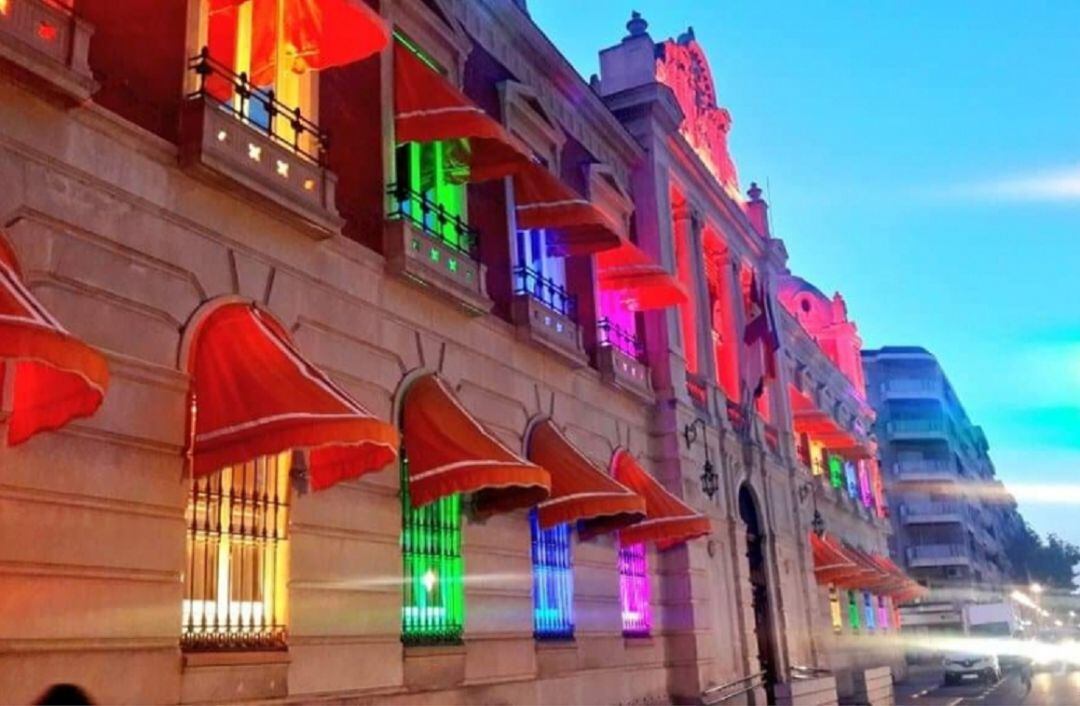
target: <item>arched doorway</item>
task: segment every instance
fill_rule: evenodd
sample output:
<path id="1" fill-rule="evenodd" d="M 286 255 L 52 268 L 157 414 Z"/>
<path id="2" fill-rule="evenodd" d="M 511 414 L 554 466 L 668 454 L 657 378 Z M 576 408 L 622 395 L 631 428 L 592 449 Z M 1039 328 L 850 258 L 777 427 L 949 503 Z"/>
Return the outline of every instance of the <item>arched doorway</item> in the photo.
<path id="1" fill-rule="evenodd" d="M 777 664 L 775 647 L 773 639 L 772 612 L 769 600 L 768 576 L 764 546 L 764 530 L 756 502 L 752 492 L 744 483 L 740 489 L 738 499 L 740 516 L 746 527 L 747 558 L 752 595 L 752 606 L 754 617 L 754 625 L 760 670 L 765 673 L 765 686 L 768 703 L 775 703 L 774 687 L 777 681 Z"/>

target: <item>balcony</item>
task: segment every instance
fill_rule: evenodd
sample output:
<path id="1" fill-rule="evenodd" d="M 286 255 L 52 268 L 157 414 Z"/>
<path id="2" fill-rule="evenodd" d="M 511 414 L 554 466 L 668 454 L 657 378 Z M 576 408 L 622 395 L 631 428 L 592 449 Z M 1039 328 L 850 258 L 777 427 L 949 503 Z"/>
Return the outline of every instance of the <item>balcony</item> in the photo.
<path id="1" fill-rule="evenodd" d="M 187 96 L 180 118 L 180 163 L 193 173 L 214 183 L 239 187 L 242 193 L 272 213 L 292 220 L 313 238 L 324 239 L 339 231 L 344 223 L 337 211 L 335 198 L 336 178 L 325 166 L 325 152 L 329 138 L 316 124 L 303 116 L 299 108 L 290 108 L 277 101 L 272 90 L 263 91 L 250 84 L 246 73 L 236 74 L 210 57 L 206 48 L 189 62 L 189 68 L 198 78 L 198 89 Z"/>
<path id="2" fill-rule="evenodd" d="M 433 289 L 449 296 L 469 314 L 479 315 L 491 310 L 492 303 L 486 292 L 486 268 L 480 263 L 478 250 L 479 234 L 455 215 L 448 213 L 443 205 L 434 203 L 425 195 L 412 191 L 401 183 L 388 188 L 391 205 L 384 228 L 384 253 L 389 271 L 424 289 Z"/>
<path id="3" fill-rule="evenodd" d="M 730 399 L 725 398 L 727 417 L 734 431 L 739 434 L 745 434 L 748 429 L 749 422 L 744 408 L 737 403 Z"/>
<path id="4" fill-rule="evenodd" d="M 577 322 L 577 300 L 560 284 L 525 266 L 514 268 L 515 292 L 511 307 L 511 317 L 520 336 L 542 346 L 559 355 L 576 367 L 582 367 L 587 363 L 580 328 Z"/>
<path id="5" fill-rule="evenodd" d="M 971 566 L 970 554 L 966 546 L 960 542 L 952 544 L 927 544 L 907 547 L 908 568 L 944 566 Z"/>
<path id="6" fill-rule="evenodd" d="M 635 335 L 621 328 L 607 318 L 602 318 L 597 325 L 598 342 L 597 353 L 597 366 L 606 382 L 614 386 L 632 393 L 647 401 L 651 401 L 653 396 L 643 343 Z"/>
<path id="7" fill-rule="evenodd" d="M 94 28 L 74 14 L 72 10 L 61 3 L 42 0 L 0 0 L 0 60 L 15 67 L 16 72 L 47 91 L 77 104 L 85 102 L 98 89 L 88 63 L 89 47 Z"/>
<path id="8" fill-rule="evenodd" d="M 709 414 L 709 409 L 708 394 L 709 386 L 703 375 L 693 373 L 688 370 L 686 374 L 687 393 L 691 403 L 700 412 L 704 414 Z"/>
<path id="9" fill-rule="evenodd" d="M 901 521 L 906 525 L 940 523 L 965 523 L 967 519 L 966 507 L 960 503 L 938 502 L 924 502 L 920 503 L 905 503 L 900 506 Z"/>
<path id="10" fill-rule="evenodd" d="M 939 418 L 928 418 L 926 419 L 900 419 L 889 421 L 887 425 L 887 430 L 890 436 L 895 439 L 947 439 L 947 432 L 944 422 Z"/>
<path id="11" fill-rule="evenodd" d="M 933 378 L 898 378 L 885 381 L 881 384 L 882 397 L 887 400 L 896 399 L 935 399 L 941 397 L 944 389 L 941 381 Z"/>
<path id="12" fill-rule="evenodd" d="M 894 472 L 900 481 L 921 482 L 954 482 L 958 480 L 957 470 L 954 464 L 946 460 L 922 459 L 920 460 L 902 460 L 894 464 Z"/>

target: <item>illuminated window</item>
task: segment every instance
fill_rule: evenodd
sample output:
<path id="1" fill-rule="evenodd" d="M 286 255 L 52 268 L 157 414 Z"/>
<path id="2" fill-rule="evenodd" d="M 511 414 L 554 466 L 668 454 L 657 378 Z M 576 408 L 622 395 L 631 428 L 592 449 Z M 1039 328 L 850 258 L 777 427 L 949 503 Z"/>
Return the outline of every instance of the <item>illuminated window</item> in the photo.
<path id="1" fill-rule="evenodd" d="M 844 470 L 844 476 L 846 483 L 846 488 L 849 496 L 853 499 L 858 499 L 860 495 L 858 484 L 858 479 L 854 464 L 849 461 L 843 462 Z"/>
<path id="2" fill-rule="evenodd" d="M 532 547 L 534 616 L 534 634 L 537 639 L 572 639 L 574 631 L 573 616 L 573 573 L 571 557 L 571 529 L 569 524 L 561 524 L 548 529 L 540 529 L 536 509 L 530 512 Z"/>
<path id="3" fill-rule="evenodd" d="M 856 593 L 855 591 L 848 591 L 848 612 L 849 624 L 853 630 L 858 630 L 860 627 L 860 608 Z"/>
<path id="4" fill-rule="evenodd" d="M 234 649 L 285 648 L 285 623 L 289 475 L 291 451 L 223 469 L 217 473 L 194 480 L 185 515 L 187 526 L 185 596 L 182 605 L 182 646 L 187 649 Z"/>
<path id="5" fill-rule="evenodd" d="M 418 508 L 412 508 L 409 494 L 407 461 L 403 447 L 401 454 L 401 489 L 403 528 L 401 539 L 404 569 L 404 599 L 402 617 L 402 641 L 407 644 L 453 644 L 461 641 L 464 618 L 463 570 L 460 495 L 445 497 Z"/>
<path id="6" fill-rule="evenodd" d="M 651 618 L 648 573 L 646 559 L 646 549 L 643 543 L 619 547 L 620 596 L 621 600 L 623 633 L 627 636 L 648 636 L 651 629 Z"/>
<path id="7" fill-rule="evenodd" d="M 858 465 L 859 482 L 860 494 L 862 503 L 865 507 L 870 508 L 874 506 L 873 490 L 870 479 L 868 466 L 868 462 L 864 461 L 860 461 Z"/>
<path id="8" fill-rule="evenodd" d="M 832 455 L 827 455 L 830 480 L 830 484 L 835 488 L 843 488 L 845 484 L 845 478 L 843 464 L 841 460 L 837 457 Z"/>
<path id="9" fill-rule="evenodd" d="M 550 232 L 545 229 L 518 230 L 516 236 L 517 256 L 518 260 L 514 272 L 514 292 L 520 294 L 527 294 L 552 310 L 576 320 L 576 299 L 570 295 L 566 287 L 565 262 L 562 257 L 551 255 L 550 240 Z"/>
<path id="10" fill-rule="evenodd" d="M 838 633 L 842 630 L 843 624 L 839 593 L 834 586 L 830 586 L 829 591 L 830 614 L 833 631 Z"/>
<path id="11" fill-rule="evenodd" d="M 887 629 L 890 627 L 889 614 L 889 610 L 884 596 L 877 597 L 878 621 L 878 627 L 882 629 Z"/>
<path id="12" fill-rule="evenodd" d="M 868 592 L 863 592 L 864 603 L 865 625 L 868 630 L 872 630 L 876 628 L 876 606 L 874 597 Z"/>

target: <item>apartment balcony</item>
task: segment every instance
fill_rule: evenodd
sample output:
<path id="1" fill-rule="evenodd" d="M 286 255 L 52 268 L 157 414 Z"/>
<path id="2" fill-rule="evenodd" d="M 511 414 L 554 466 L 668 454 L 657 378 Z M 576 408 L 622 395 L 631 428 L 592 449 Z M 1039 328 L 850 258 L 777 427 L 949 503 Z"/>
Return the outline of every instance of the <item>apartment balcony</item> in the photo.
<path id="1" fill-rule="evenodd" d="M 881 383 L 881 391 L 883 399 L 889 400 L 900 399 L 936 399 L 942 396 L 944 388 L 940 380 L 929 378 L 898 378 L 885 381 Z"/>
<path id="2" fill-rule="evenodd" d="M 894 470 L 897 480 L 911 482 L 956 482 L 958 478 L 957 468 L 953 462 L 946 460 L 934 460 L 924 459 L 922 460 L 909 460 L 899 461 L 894 464 Z"/>
<path id="3" fill-rule="evenodd" d="M 263 91 L 250 84 L 245 73 L 236 74 L 210 57 L 205 49 L 190 61 L 188 68 L 198 76 L 198 89 L 187 97 L 180 116 L 180 163 L 196 175 L 227 188 L 237 188 L 241 194 L 272 213 L 290 220 L 315 239 L 324 239 L 339 231 L 345 222 L 336 211 L 336 176 L 324 165 L 328 136 L 298 108 L 291 108 L 277 101 L 272 90 Z"/>
<path id="4" fill-rule="evenodd" d="M 604 318 L 598 322 L 597 329 L 598 336 L 597 359 L 597 366 L 607 383 L 636 395 L 645 401 L 651 401 L 653 397 L 649 369 L 646 363 L 644 345 L 635 335 L 621 328 L 608 319 Z"/>
<path id="5" fill-rule="evenodd" d="M 902 522 L 906 525 L 944 523 L 963 523 L 967 522 L 966 506 L 959 503 L 937 502 L 926 502 L 922 503 L 905 503 L 900 506 L 900 514 Z"/>
<path id="6" fill-rule="evenodd" d="M 85 102 L 97 89 L 88 61 L 89 47 L 94 27 L 81 19 L 65 4 L 43 0 L 0 0 L 0 60 L 15 68 L 15 73 L 29 82 L 76 104 Z"/>
<path id="7" fill-rule="evenodd" d="M 425 195 L 414 192 L 403 185 L 391 185 L 388 190 L 391 206 L 384 227 L 384 253 L 389 271 L 420 287 L 447 296 L 472 316 L 489 312 L 493 304 L 486 292 L 486 268 L 480 263 L 478 250 L 479 234 L 456 216 L 447 212 L 443 206 L 433 202 Z"/>
<path id="8" fill-rule="evenodd" d="M 577 321 L 577 300 L 560 284 L 525 266 L 520 266 L 514 269 L 515 293 L 511 306 L 511 318 L 517 328 L 519 336 L 543 347 L 560 356 L 575 367 L 583 367 L 588 361 L 583 345 L 581 331 Z"/>
<path id="9" fill-rule="evenodd" d="M 892 439 L 923 439 L 944 440 L 948 438 L 948 432 L 944 423 L 939 417 L 930 419 L 900 419 L 889 421 L 887 425 L 887 432 Z"/>
<path id="10" fill-rule="evenodd" d="M 972 563 L 970 553 L 966 545 L 961 543 L 952 543 L 948 544 L 926 544 L 907 547 L 908 568 L 948 566 L 966 566 L 970 567 Z"/>

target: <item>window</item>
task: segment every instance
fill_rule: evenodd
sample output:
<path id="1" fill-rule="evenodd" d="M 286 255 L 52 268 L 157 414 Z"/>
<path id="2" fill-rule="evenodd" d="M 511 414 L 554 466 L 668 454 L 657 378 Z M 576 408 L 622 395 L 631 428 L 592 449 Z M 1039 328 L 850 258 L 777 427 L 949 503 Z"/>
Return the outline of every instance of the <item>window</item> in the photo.
<path id="1" fill-rule="evenodd" d="M 868 592 L 863 592 L 864 603 L 865 625 L 868 630 L 873 630 L 876 626 L 875 604 L 874 597 Z"/>
<path id="2" fill-rule="evenodd" d="M 576 319 L 576 301 L 566 290 L 565 262 L 562 257 L 549 255 L 549 231 L 545 229 L 517 230 L 516 245 L 518 263 L 514 271 L 515 293 L 526 293 L 549 308 L 559 313 Z"/>
<path id="3" fill-rule="evenodd" d="M 842 615 L 842 611 L 840 603 L 839 593 L 835 586 L 830 586 L 829 591 L 830 614 L 832 627 L 835 633 L 841 632 L 843 626 Z"/>
<path id="4" fill-rule="evenodd" d="M 467 168 L 462 161 L 464 147 L 460 141 L 437 141 L 426 143 L 406 143 L 398 145 L 396 152 L 397 185 L 390 190 L 397 202 L 393 210 L 395 215 L 407 218 L 420 228 L 458 250 L 471 254 L 475 245 L 472 231 L 465 225 Z"/>
<path id="5" fill-rule="evenodd" d="M 835 488 L 843 488 L 845 484 L 845 480 L 843 464 L 837 456 L 827 455 L 830 480 L 830 484 Z"/>
<path id="6" fill-rule="evenodd" d="M 223 469 L 217 473 L 194 480 L 186 511 L 187 535 L 185 594 L 182 605 L 182 646 L 187 649 L 248 649 L 283 648 L 285 644 L 285 621 L 289 478 L 291 451 Z"/>
<path id="7" fill-rule="evenodd" d="M 869 464 L 866 460 L 858 462 L 858 473 L 861 502 L 865 507 L 870 508 L 874 505 L 873 489 L 870 481 Z"/>
<path id="8" fill-rule="evenodd" d="M 651 616 L 649 594 L 649 582 L 646 559 L 646 549 L 643 543 L 619 547 L 620 597 L 621 601 L 623 632 L 625 636 L 634 637 L 648 636 L 651 629 Z"/>
<path id="9" fill-rule="evenodd" d="M 855 591 L 848 591 L 848 610 L 849 624 L 853 630 L 858 630 L 860 626 L 860 611 L 857 596 Z"/>
<path id="10" fill-rule="evenodd" d="M 879 596 L 877 599 L 878 615 L 878 619 L 877 623 L 879 628 L 884 629 L 889 628 L 889 610 L 885 596 Z"/>
<path id="11" fill-rule="evenodd" d="M 419 508 L 412 508 L 409 494 L 407 458 L 402 447 L 401 458 L 401 490 L 403 529 L 401 539 L 404 570 L 404 597 L 402 617 L 402 641 L 407 644 L 451 644 L 460 642 L 463 633 L 464 613 L 463 573 L 460 495 L 445 497 Z"/>
<path id="12" fill-rule="evenodd" d="M 569 524 L 563 524 L 547 529 L 540 529 L 537 512 L 534 508 L 530 513 L 530 522 L 532 535 L 533 592 L 534 604 L 534 636 L 538 639 L 572 639 L 574 634 L 573 613 L 573 572 L 571 558 L 571 528 Z"/>
<path id="13" fill-rule="evenodd" d="M 645 353 L 643 344 L 638 334 L 636 314 L 625 305 L 623 292 L 605 289 L 600 291 L 599 306 L 601 317 L 598 325 L 600 344 L 611 346 L 631 358 L 641 362 L 645 362 Z"/>
<path id="14" fill-rule="evenodd" d="M 853 499 L 859 499 L 859 493 L 858 480 L 854 464 L 849 461 L 843 462 L 844 470 L 844 474 L 848 495 Z"/>

